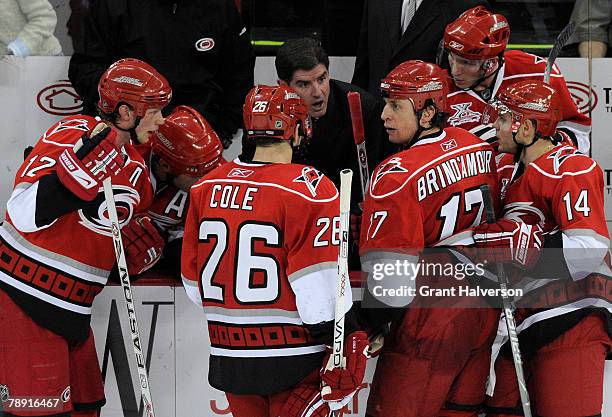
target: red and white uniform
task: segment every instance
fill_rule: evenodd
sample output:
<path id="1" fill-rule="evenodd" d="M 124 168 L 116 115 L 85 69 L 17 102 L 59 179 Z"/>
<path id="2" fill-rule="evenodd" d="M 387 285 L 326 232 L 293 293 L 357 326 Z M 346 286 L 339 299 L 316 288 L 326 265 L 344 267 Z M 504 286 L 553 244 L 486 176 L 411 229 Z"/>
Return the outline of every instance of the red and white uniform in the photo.
<path id="1" fill-rule="evenodd" d="M 70 412 L 74 405 L 80 409 L 95 409 L 104 405 L 104 392 L 92 334 L 89 327 L 93 298 L 102 290 L 116 261 L 103 192 L 90 202 L 80 200 L 60 184 L 55 173 L 57 158 L 67 147 L 71 147 L 100 121 L 88 116 L 77 115 L 65 118 L 45 132 L 16 174 L 14 189 L 7 204 L 6 220 L 0 227 L 0 326 L 13 331 L 0 333 L 0 385 L 5 386 L 12 398 L 27 397 L 59 398 L 60 408 L 46 410 L 36 409 L 10 409 L 11 414 L 23 416 L 56 415 Z M 124 226 L 136 212 L 146 209 L 152 198 L 152 190 L 147 169 L 142 158 L 129 144 L 122 150 L 126 163 L 120 173 L 113 177 L 113 186 L 120 223 Z"/>
<path id="2" fill-rule="evenodd" d="M 322 365 L 325 346 L 312 340 L 304 325 L 333 321 L 337 274 L 339 211 L 339 195 L 332 182 L 313 168 L 295 164 L 247 164 L 235 159 L 208 174 L 192 187 L 183 241 L 182 276 L 185 289 L 190 298 L 203 307 L 207 317 L 211 348 L 209 381 L 213 387 L 230 393 L 266 395 L 283 391 L 295 385 Z M 352 303 L 349 295 L 346 305 L 348 310 Z"/>
<path id="3" fill-rule="evenodd" d="M 521 176 L 518 169 L 512 170 L 513 178 L 503 184 L 503 216 L 531 224 L 540 223 L 545 231 L 545 246 L 539 262 L 515 287 L 523 289 L 524 294 L 517 302 L 516 320 L 522 352 L 527 358 L 527 372 L 533 374 L 534 385 L 529 387 L 538 415 L 559 417 L 583 415 L 595 415 L 601 413 L 601 394 L 603 390 L 603 366 L 607 349 L 612 348 L 610 323 L 612 316 L 612 273 L 610 269 L 608 249 L 610 243 L 604 209 L 604 186 L 602 170 L 595 161 L 567 145 L 557 145 L 526 167 Z M 513 407 L 518 398 L 514 374 L 508 371 L 507 358 L 499 358 L 497 365 L 497 381 L 491 405 L 493 409 Z M 493 349 L 495 357 L 507 339 L 507 331 L 502 319 L 499 326 L 497 339 Z M 574 389 L 587 383 L 590 392 L 588 396 L 577 395 Z M 552 367 L 563 368 L 565 372 L 550 372 Z M 507 169 L 503 171 L 505 178 L 511 170 Z"/>
<path id="4" fill-rule="evenodd" d="M 364 205 L 363 222 L 361 229 L 361 259 L 364 270 L 371 272 L 377 263 L 393 264 L 398 260 L 407 260 L 418 263 L 421 248 L 443 245 L 460 244 L 458 232 L 480 223 L 484 214 L 483 198 L 479 187 L 488 183 L 493 195 L 497 195 L 497 178 L 493 147 L 465 130 L 450 127 L 437 134 L 422 137 L 411 144 L 410 148 L 383 161 L 373 173 Z M 486 308 L 414 308 L 420 303 L 417 295 L 399 323 L 395 323 L 379 360 L 370 393 L 367 414 L 376 417 L 436 417 L 444 409 L 458 416 L 476 416 L 484 397 L 484 388 L 492 343 L 499 315 L 497 310 Z"/>
<path id="5" fill-rule="evenodd" d="M 37 322 L 53 331 L 70 339 L 83 340 L 87 337 L 93 299 L 103 289 L 110 271 L 116 262 L 104 197 L 101 192 L 93 202 L 84 204 L 84 208 L 65 214 L 48 225 L 38 226 L 37 221 L 37 193 L 40 180 L 55 171 L 56 159 L 65 148 L 74 146 L 81 136 L 92 129 L 99 122 L 89 116 L 72 116 L 62 120 L 47 130 L 17 172 L 14 189 L 8 202 L 6 220 L 0 228 L 0 249 L 3 261 L 0 265 L 0 287 Z M 123 148 L 126 163 L 119 175 L 113 178 L 113 186 L 120 224 L 127 224 L 133 214 L 146 208 L 152 200 L 152 190 L 147 169 L 142 159 L 133 147 L 128 145 Z"/>
<path id="6" fill-rule="evenodd" d="M 490 125 L 481 125 L 481 116 L 487 101 L 471 90 L 456 90 L 448 94 L 447 101 L 449 116 L 447 123 L 453 126 L 463 128 L 486 140 L 492 139 L 495 135 L 495 129 Z M 562 104 L 562 121 L 557 125 L 557 129 L 564 131 L 577 143 L 579 150 L 585 154 L 589 154 L 590 142 L 589 137 L 591 122 L 589 117 L 579 112 L 576 105 L 572 99 L 564 78 L 555 64 L 551 73 L 550 84 L 559 94 Z M 497 75 L 491 91 L 491 98 L 495 97 L 503 88 L 518 81 L 527 79 L 542 80 L 546 66 L 546 59 L 517 50 L 511 50 L 504 53 L 504 62 Z"/>

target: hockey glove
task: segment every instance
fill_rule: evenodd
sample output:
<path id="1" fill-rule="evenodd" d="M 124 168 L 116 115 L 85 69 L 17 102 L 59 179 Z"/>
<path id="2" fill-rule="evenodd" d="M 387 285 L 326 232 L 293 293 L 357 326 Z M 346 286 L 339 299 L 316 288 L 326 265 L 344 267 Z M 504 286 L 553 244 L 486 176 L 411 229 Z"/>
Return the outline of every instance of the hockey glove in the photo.
<path id="1" fill-rule="evenodd" d="M 164 240 L 152 223 L 148 216 L 135 217 L 128 225 L 126 225 L 121 230 L 126 253 L 126 259 L 128 266 L 128 271 L 130 275 L 138 275 L 150 269 L 160 258 L 165 244 Z"/>
<path id="2" fill-rule="evenodd" d="M 355 331 L 346 337 L 344 344 L 344 354 L 347 365 L 343 368 L 336 368 L 332 367 L 332 357 L 329 353 L 320 372 L 322 387 L 321 393 L 323 400 L 330 403 L 330 408 L 334 410 L 341 408 L 348 403 L 353 396 L 361 387 L 364 378 L 368 356 L 368 337 L 366 332 L 362 331 Z"/>
<path id="3" fill-rule="evenodd" d="M 95 200 L 102 182 L 106 177 L 117 175 L 123 166 L 124 162 L 117 140 L 117 132 L 101 123 L 92 130 L 91 135 L 85 134 L 74 146 L 63 151 L 58 160 L 58 164 L 56 169 L 58 177 L 64 186 L 82 200 L 89 201 Z"/>
<path id="4" fill-rule="evenodd" d="M 483 224 L 473 229 L 473 237 L 478 249 L 479 259 L 486 260 L 490 263 L 494 262 L 509 263 L 524 269 L 529 269 L 534 266 L 539 257 L 543 242 L 542 229 L 539 224 L 531 225 L 513 220 L 507 219 L 500 219 L 496 223 L 488 224 Z"/>
<path id="5" fill-rule="evenodd" d="M 350 212 L 350 219 L 349 219 L 351 235 L 356 245 L 359 245 L 360 239 L 360 235 L 362 216 L 363 211 L 362 208 L 363 203 L 361 203 L 352 206 Z"/>

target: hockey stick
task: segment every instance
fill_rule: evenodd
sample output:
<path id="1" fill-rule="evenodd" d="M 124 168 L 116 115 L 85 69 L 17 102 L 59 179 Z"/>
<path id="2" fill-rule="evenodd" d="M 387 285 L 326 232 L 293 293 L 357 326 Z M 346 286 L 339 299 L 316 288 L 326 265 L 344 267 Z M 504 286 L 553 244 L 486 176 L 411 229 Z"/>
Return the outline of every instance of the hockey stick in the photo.
<path id="1" fill-rule="evenodd" d="M 548 84 L 550 81 L 551 72 L 555 61 L 559 53 L 569 39 L 573 33 L 575 29 L 575 22 L 571 19 L 560 33 L 556 39 L 554 44 L 547 58 L 547 64 L 544 75 L 544 82 Z"/>
<path id="2" fill-rule="evenodd" d="M 132 344 L 136 360 L 145 417 L 155 417 L 145 362 L 145 357 L 142 348 L 142 340 L 139 333 L 133 297 L 120 229 L 118 217 L 113 192 L 111 178 L 107 177 L 103 182 L 104 191 L 111 228 L 119 275 L 125 298 L 132 339 Z"/>
<path id="3" fill-rule="evenodd" d="M 334 319 L 334 327 L 332 351 L 331 358 L 333 359 L 327 363 L 327 369 L 345 367 L 344 347 L 345 293 L 346 289 L 350 287 L 349 283 L 348 262 L 348 247 L 349 225 L 351 188 L 353 172 L 349 169 L 343 169 L 340 174 L 340 243 L 338 261 L 338 272 L 336 301 Z M 331 388 L 325 385 L 322 389 L 323 394 L 331 392 Z"/>
<path id="4" fill-rule="evenodd" d="M 515 369 L 523 411 L 525 417 L 531 417 L 530 399 L 523 370 L 523 365 L 514 316 L 515 307 L 510 299 L 506 294 L 509 283 L 503 264 L 498 262 L 496 263 L 498 280 L 501 291 L 502 302 Z M 496 222 L 496 217 L 493 202 L 489 187 L 487 184 L 480 186 L 486 213 L 487 224 L 491 224 Z"/>
<path id="5" fill-rule="evenodd" d="M 369 173 L 367 155 L 365 143 L 365 135 L 360 97 L 360 93 L 352 91 L 347 94 L 352 125 L 354 139 L 356 146 L 360 170 L 360 174 L 362 195 L 362 202 L 365 197 L 367 190 L 367 184 L 369 180 Z"/>

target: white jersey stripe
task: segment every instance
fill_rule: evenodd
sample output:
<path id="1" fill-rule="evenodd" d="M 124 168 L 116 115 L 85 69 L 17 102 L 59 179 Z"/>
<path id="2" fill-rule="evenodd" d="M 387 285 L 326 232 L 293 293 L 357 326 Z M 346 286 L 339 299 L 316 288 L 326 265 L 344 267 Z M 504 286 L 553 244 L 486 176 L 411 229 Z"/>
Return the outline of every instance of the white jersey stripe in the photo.
<path id="1" fill-rule="evenodd" d="M 253 349 L 243 350 L 233 349 L 227 349 L 215 347 L 211 347 L 210 351 L 213 356 L 233 357 L 240 358 L 254 358 L 259 357 L 263 358 L 274 357 L 296 356 L 310 354 L 321 352 L 325 350 L 325 345 L 316 345 L 312 346 L 299 347 L 291 348 L 265 349 Z"/>

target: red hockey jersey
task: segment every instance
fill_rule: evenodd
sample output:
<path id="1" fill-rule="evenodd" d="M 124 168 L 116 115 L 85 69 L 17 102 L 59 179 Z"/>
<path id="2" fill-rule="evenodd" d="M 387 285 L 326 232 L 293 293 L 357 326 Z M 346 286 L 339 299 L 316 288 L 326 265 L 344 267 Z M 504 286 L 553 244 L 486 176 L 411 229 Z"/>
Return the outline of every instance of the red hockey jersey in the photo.
<path id="1" fill-rule="evenodd" d="M 406 150 L 389 157 L 378 166 L 372 175 L 364 209 L 361 232 L 361 254 L 392 249 L 417 249 L 434 246 L 442 241 L 446 244 L 451 244 L 446 239 L 467 228 L 479 224 L 483 218 L 483 199 L 479 186 L 488 184 L 493 194 L 497 193 L 497 177 L 493 150 L 491 146 L 466 130 L 450 127 L 437 134 L 418 139 Z"/>
<path id="2" fill-rule="evenodd" d="M 495 129 L 490 125 L 481 125 L 480 121 L 486 102 L 481 96 L 471 90 L 455 90 L 447 95 L 447 105 L 449 113 L 448 124 L 466 129 L 480 137 L 486 140 L 495 138 Z M 590 118 L 579 112 L 576 105 L 572 99 L 564 78 L 555 64 L 551 74 L 550 83 L 560 94 L 562 105 L 562 120 L 556 127 L 564 131 L 575 140 L 581 152 L 588 154 L 590 149 L 590 140 L 589 136 L 591 123 Z M 491 97 L 495 97 L 500 90 L 518 81 L 526 79 L 542 80 L 546 66 L 546 59 L 517 50 L 511 50 L 504 53 L 504 63 L 498 73 L 491 91 Z"/>
<path id="3" fill-rule="evenodd" d="M 321 365 L 324 346 L 312 340 L 304 326 L 333 320 L 336 288 L 339 229 L 339 195 L 332 182 L 313 168 L 295 164 L 248 164 L 235 160 L 213 171 L 192 187 L 183 243 L 182 278 L 187 293 L 197 304 L 202 305 L 207 316 L 211 350 L 209 380 L 212 386 L 227 392 L 242 394 L 268 394 L 289 388 Z M 352 301 L 349 296 L 346 306 L 350 308 Z"/>
<path id="4" fill-rule="evenodd" d="M 609 290 L 612 286 L 612 274 L 608 260 L 609 237 L 604 210 L 604 186 L 602 170 L 595 161 L 567 145 L 558 145 L 527 166 L 521 176 L 504 184 L 503 216 L 532 224 L 540 222 L 545 232 L 544 252 L 537 269 L 526 272 L 527 276 L 517 285 L 526 293 L 518 302 L 517 320 L 520 324 L 518 330 L 523 330 L 539 321 L 583 308 L 600 307 L 612 312 L 612 296 Z M 558 276 L 558 269 L 553 268 L 564 261 L 566 266 L 563 271 L 570 276 Z M 551 255 L 546 251 L 554 251 L 553 247 L 558 247 L 559 251 L 554 252 L 555 259 L 545 262 Z M 513 170 L 515 177 L 518 170 Z"/>
<path id="5" fill-rule="evenodd" d="M 84 339 L 88 336 L 92 302 L 94 298 L 104 287 L 108 276 L 116 261 L 104 196 L 101 187 L 97 198 L 91 202 L 82 202 L 81 208 L 62 215 L 49 224 L 37 225 L 37 219 L 45 209 L 57 201 L 40 201 L 39 185 L 44 188 L 44 177 L 54 174 L 57 159 L 63 150 L 74 145 L 83 135 L 91 130 L 99 121 L 87 116 L 78 115 L 65 118 L 47 130 L 35 146 L 16 174 L 14 189 L 8 202 L 6 220 L 0 227 L 0 287 L 39 324 L 57 333 L 73 339 Z M 152 190 L 147 169 L 141 157 L 130 144 L 122 148 L 126 162 L 119 175 L 113 177 L 113 187 L 120 223 L 126 225 L 135 212 L 145 210 L 152 200 Z"/>

